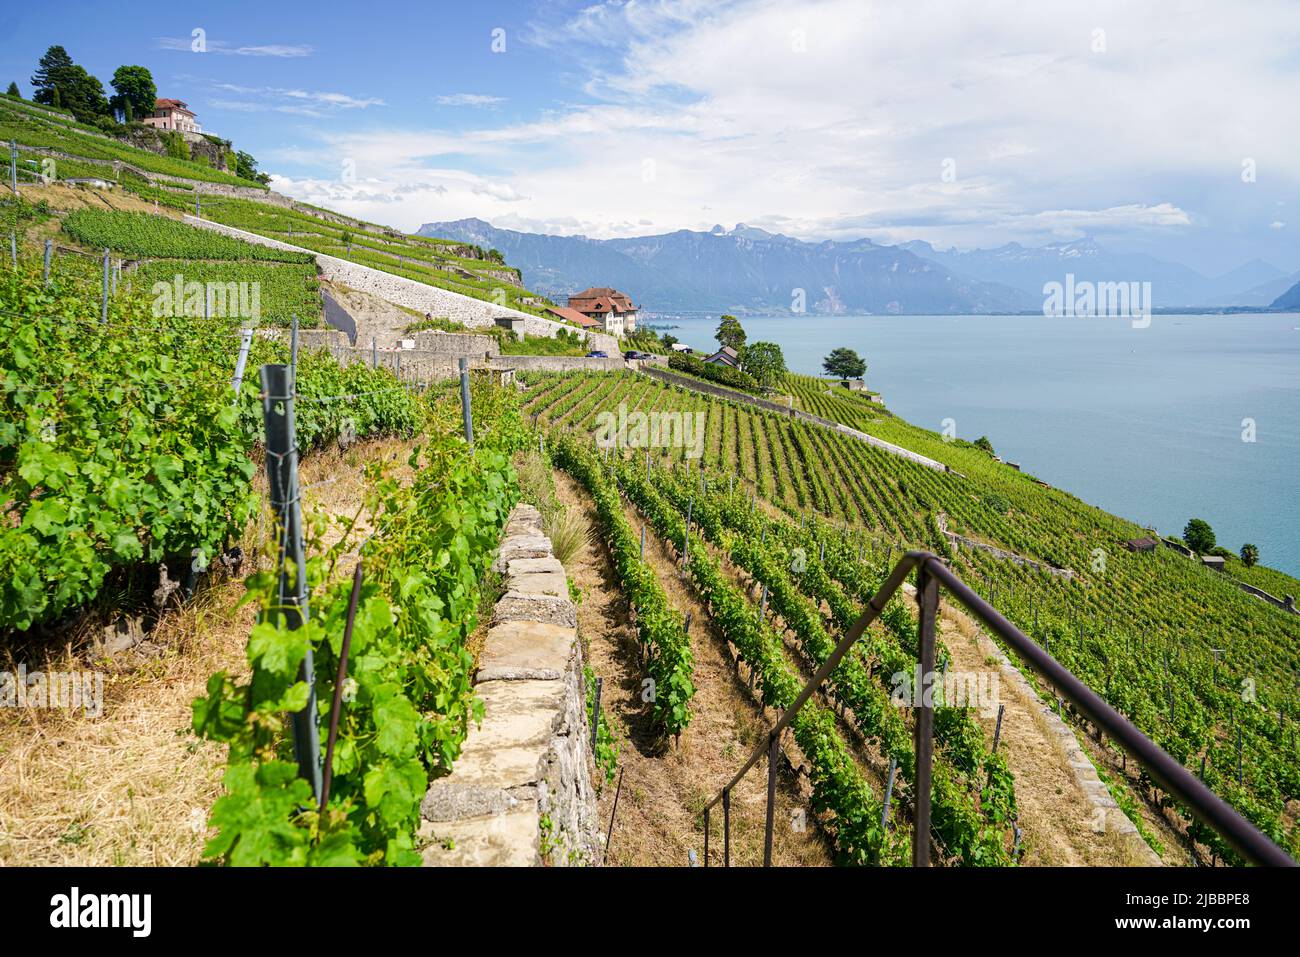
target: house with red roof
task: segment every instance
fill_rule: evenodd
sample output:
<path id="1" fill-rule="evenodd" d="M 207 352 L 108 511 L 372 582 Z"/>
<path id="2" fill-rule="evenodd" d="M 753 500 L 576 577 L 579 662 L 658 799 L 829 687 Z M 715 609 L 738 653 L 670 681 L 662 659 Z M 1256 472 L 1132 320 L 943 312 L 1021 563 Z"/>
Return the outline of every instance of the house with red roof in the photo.
<path id="1" fill-rule="evenodd" d="M 622 336 L 635 332 L 636 314 L 639 309 L 626 294 L 609 287 L 592 287 L 568 297 L 568 309 L 578 313 L 600 324 L 606 333 L 615 336 Z"/>
<path id="2" fill-rule="evenodd" d="M 202 128 L 195 120 L 196 115 L 188 109 L 187 103 L 178 99 L 156 98 L 154 112 L 142 119 L 143 123 L 156 128 L 187 133 L 202 134 Z"/>

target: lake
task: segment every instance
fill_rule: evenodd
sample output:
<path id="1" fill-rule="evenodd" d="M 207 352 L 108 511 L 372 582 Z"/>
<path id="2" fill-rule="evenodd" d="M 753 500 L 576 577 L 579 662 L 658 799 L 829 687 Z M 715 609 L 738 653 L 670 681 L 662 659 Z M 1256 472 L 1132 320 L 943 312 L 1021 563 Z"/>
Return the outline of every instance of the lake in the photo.
<path id="1" fill-rule="evenodd" d="M 1202 517 L 1213 525 L 1219 544 L 1236 552 L 1244 541 L 1258 545 L 1262 563 L 1300 576 L 1300 314 L 1153 316 L 1148 328 L 1134 328 L 1128 320 L 1095 318 L 906 316 L 743 317 L 749 341 L 765 340 L 780 343 L 791 371 L 820 375 L 822 358 L 838 345 L 855 349 L 868 363 L 867 382 L 895 413 L 922 427 L 940 432 L 944 418 L 953 418 L 960 438 L 989 437 L 998 454 L 1041 478 L 1111 512 L 1169 534 L 1180 534 L 1189 517 Z M 678 339 L 698 349 L 713 349 L 717 316 L 650 319 L 651 324 L 671 324 Z M 1246 418 L 1254 421 L 1254 441 L 1243 441 Z"/>

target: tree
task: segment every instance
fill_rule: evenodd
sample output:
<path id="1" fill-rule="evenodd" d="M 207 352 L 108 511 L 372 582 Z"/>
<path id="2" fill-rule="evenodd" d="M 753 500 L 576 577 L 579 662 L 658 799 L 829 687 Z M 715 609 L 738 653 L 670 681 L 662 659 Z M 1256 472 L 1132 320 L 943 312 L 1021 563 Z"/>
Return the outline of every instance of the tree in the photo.
<path id="1" fill-rule="evenodd" d="M 1206 554 L 1211 552 L 1216 546 L 1216 539 L 1210 524 L 1201 519 L 1192 517 L 1186 525 L 1183 534 L 1184 542 L 1197 553 Z"/>
<path id="2" fill-rule="evenodd" d="M 51 46 L 39 62 L 37 70 L 31 79 L 34 90 L 33 98 L 37 102 L 68 109 L 80 122 L 92 122 L 96 117 L 110 115 L 109 107 L 101 82 L 74 63 L 62 46 Z"/>
<path id="3" fill-rule="evenodd" d="M 1248 568 L 1254 567 L 1257 563 L 1259 559 L 1259 551 L 1256 545 L 1248 543 L 1241 545 L 1240 558 L 1243 564 Z"/>
<path id="4" fill-rule="evenodd" d="M 846 347 L 837 347 L 823 360 L 823 368 L 828 375 L 844 379 L 855 379 L 864 377 L 867 369 L 866 362 L 853 350 Z"/>
<path id="5" fill-rule="evenodd" d="M 738 319 L 733 315 L 725 314 L 720 317 L 720 322 L 715 333 L 715 337 L 720 346 L 730 347 L 739 354 L 745 349 L 746 334 Z"/>
<path id="6" fill-rule="evenodd" d="M 116 70 L 112 79 L 112 84 L 115 94 L 110 102 L 112 108 L 123 115 L 124 122 L 128 122 L 135 117 L 146 117 L 155 110 L 157 89 L 151 73 L 146 67 L 135 65 L 123 65 Z"/>
<path id="7" fill-rule="evenodd" d="M 17 99 L 21 98 L 21 94 L 18 86 L 16 82 L 11 82 L 6 92 L 6 96 Z"/>
<path id="8" fill-rule="evenodd" d="M 786 372 L 782 351 L 779 345 L 769 342 L 757 342 L 746 347 L 744 353 L 743 370 L 753 377 L 762 388 L 769 388 L 775 385 Z"/>
<path id="9" fill-rule="evenodd" d="M 33 101 L 53 106 L 53 96 L 60 85 L 60 81 L 74 65 L 71 57 L 62 46 L 54 45 L 49 47 L 38 63 L 38 68 L 30 80 L 33 90 Z"/>
<path id="10" fill-rule="evenodd" d="M 677 338 L 670 333 L 665 333 L 659 338 L 664 348 L 669 349 L 679 341 Z"/>
<path id="11" fill-rule="evenodd" d="M 982 436 L 974 441 L 973 445 L 977 448 L 992 456 L 996 454 L 991 442 L 987 436 Z"/>

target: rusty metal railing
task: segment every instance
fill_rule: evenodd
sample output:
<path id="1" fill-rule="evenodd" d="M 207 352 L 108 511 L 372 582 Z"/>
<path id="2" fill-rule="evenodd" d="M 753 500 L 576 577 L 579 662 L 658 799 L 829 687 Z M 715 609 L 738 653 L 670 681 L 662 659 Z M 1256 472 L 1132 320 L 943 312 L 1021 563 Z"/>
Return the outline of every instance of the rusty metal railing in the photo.
<path id="1" fill-rule="evenodd" d="M 933 675 L 940 587 L 949 593 L 1099 729 L 1132 755 L 1164 790 L 1186 804 L 1197 818 L 1219 834 L 1250 863 L 1266 866 L 1297 866 L 1291 857 L 1032 640 L 957 577 L 936 555 L 922 551 L 906 552 L 861 615 L 736 774 L 702 810 L 704 821 L 704 866 L 709 866 L 708 848 L 710 811 L 721 802 L 724 816 L 724 866 L 730 866 L 730 796 L 741 779 L 765 754 L 769 757 L 763 866 L 771 866 L 776 779 L 781 734 L 915 570 L 917 574 L 916 592 L 919 614 L 919 661 L 922 676 Z M 930 865 L 930 827 L 934 706 L 923 694 L 914 725 L 915 770 L 913 812 L 913 866 L 925 867 Z"/>

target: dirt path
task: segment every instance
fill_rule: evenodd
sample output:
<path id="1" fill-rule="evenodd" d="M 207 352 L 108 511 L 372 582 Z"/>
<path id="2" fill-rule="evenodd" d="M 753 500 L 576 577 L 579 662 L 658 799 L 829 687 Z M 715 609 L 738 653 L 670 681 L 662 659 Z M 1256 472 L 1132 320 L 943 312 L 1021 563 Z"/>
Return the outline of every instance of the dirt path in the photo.
<path id="1" fill-rule="evenodd" d="M 582 548 L 569 564 L 568 573 L 583 595 L 578 608 L 579 629 L 592 671 L 603 678 L 603 704 L 620 747 L 619 764 L 624 776 L 607 864 L 615 866 L 685 866 L 692 848 L 702 863 L 703 835 L 696 813 L 731 776 L 761 739 L 765 725 L 746 686 L 739 678 L 721 637 L 714 633 L 705 611 L 695 603 L 662 542 L 648 531 L 646 553 L 674 609 L 691 613 L 696 694 L 692 704 L 692 719 L 678 746 L 659 741 L 641 699 L 643 673 L 635 630 L 629 622 L 627 605 L 604 546 L 598 541 Z M 832 863 L 830 850 L 803 803 L 793 779 L 783 774 L 778 789 L 773 859 L 778 866 L 817 866 Z M 760 762 L 735 790 L 731 811 L 732 864 L 738 866 L 761 864 L 765 805 L 766 765 Z M 594 527 L 600 527 L 590 499 L 566 474 L 555 473 L 558 500 L 586 515 Z M 709 855 L 714 866 L 722 864 L 721 812 L 714 814 Z M 609 785 L 601 795 L 602 820 L 607 827 L 615 788 Z M 628 520 L 641 527 L 633 513 Z"/>

